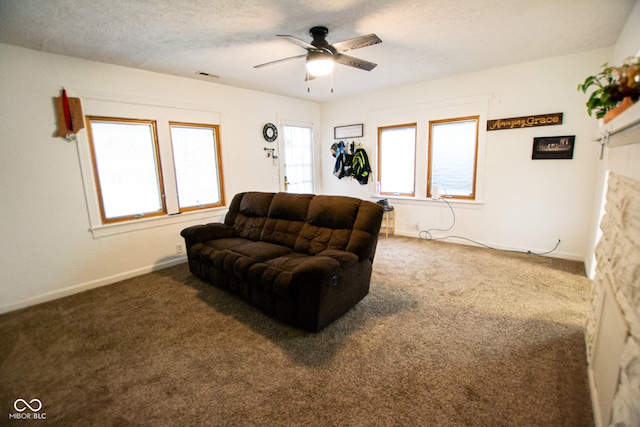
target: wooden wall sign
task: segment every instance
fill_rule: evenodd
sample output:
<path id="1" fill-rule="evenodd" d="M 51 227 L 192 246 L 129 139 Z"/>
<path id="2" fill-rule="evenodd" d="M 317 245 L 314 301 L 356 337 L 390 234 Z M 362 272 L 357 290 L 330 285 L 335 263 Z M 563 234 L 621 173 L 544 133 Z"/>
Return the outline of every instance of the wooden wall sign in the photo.
<path id="1" fill-rule="evenodd" d="M 363 124 L 354 124 L 356 125 L 351 125 L 334 127 L 334 139 L 351 138 L 357 138 L 363 136 Z"/>
<path id="2" fill-rule="evenodd" d="M 554 113 L 552 114 L 529 116 L 491 120 L 487 120 L 487 131 L 490 131 L 506 129 L 525 128 L 543 126 L 558 125 L 562 124 L 563 118 L 563 113 Z"/>
<path id="3" fill-rule="evenodd" d="M 75 139 L 71 136 L 75 136 L 80 129 L 84 128 L 84 122 L 80 99 L 78 98 L 68 98 L 64 89 L 63 88 L 61 97 L 54 98 L 54 103 L 56 114 L 58 128 L 54 135 L 58 137 L 65 137 L 68 139 Z"/>

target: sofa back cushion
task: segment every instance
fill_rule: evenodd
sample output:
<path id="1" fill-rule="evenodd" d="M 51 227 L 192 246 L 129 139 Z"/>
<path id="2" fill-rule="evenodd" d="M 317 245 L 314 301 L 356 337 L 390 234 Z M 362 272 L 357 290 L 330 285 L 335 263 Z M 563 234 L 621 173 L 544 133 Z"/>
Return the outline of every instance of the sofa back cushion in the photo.
<path id="1" fill-rule="evenodd" d="M 309 194 L 247 192 L 237 194 L 230 204 L 224 223 L 234 228 L 234 236 L 286 246 L 300 253 L 315 255 L 325 250 L 344 250 L 356 254 L 361 261 L 367 259 L 373 260 L 383 211 L 379 204 L 344 196 L 316 196 Z"/>
<path id="2" fill-rule="evenodd" d="M 238 206 L 238 210 L 233 223 L 234 231 L 236 236 L 256 241 L 260 240 L 267 217 L 274 193 L 248 192 L 243 194 Z"/>
<path id="3" fill-rule="evenodd" d="M 379 204 L 367 201 L 363 201 L 359 208 L 357 217 L 355 221 L 349 242 L 346 248 L 346 250 L 357 255 L 360 261 L 367 259 L 373 262 L 383 214 L 383 207 Z"/>
<path id="4" fill-rule="evenodd" d="M 306 220 L 309 207 L 311 201 L 315 196 L 311 194 L 300 194 L 278 193 L 273 197 L 264 226 L 260 240 L 289 247 L 294 248 L 296 240 Z"/>
<path id="5" fill-rule="evenodd" d="M 310 202 L 306 221 L 299 234 L 294 247 L 294 251 L 314 255 L 326 249 L 345 250 L 350 240 L 352 230 L 362 201 L 355 198 L 340 196 L 324 196 L 320 195 L 313 198 Z"/>
<path id="6" fill-rule="evenodd" d="M 224 219 L 224 224 L 228 226 L 233 227 L 237 216 L 239 213 L 240 205 L 243 198 L 246 193 L 239 193 L 235 195 L 230 204 L 226 215 Z"/>

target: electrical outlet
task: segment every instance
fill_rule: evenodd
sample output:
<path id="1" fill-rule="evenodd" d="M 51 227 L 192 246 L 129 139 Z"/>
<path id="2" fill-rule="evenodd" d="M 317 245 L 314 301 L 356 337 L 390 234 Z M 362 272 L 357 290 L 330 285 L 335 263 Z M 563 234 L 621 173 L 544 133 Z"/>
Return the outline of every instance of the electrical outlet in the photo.
<path id="1" fill-rule="evenodd" d="M 181 244 L 177 244 L 176 247 L 176 254 L 183 254 L 184 252 L 184 246 Z"/>
<path id="2" fill-rule="evenodd" d="M 420 222 L 418 219 L 416 222 L 416 230 L 419 231 L 420 231 L 421 227 L 420 226 Z"/>

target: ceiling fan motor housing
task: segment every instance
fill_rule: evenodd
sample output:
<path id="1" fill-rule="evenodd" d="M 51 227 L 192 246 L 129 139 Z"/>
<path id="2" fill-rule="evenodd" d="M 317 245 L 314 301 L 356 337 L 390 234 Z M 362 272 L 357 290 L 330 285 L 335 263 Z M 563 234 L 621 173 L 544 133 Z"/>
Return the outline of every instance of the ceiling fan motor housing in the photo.
<path id="1" fill-rule="evenodd" d="M 312 44 L 316 45 L 316 43 L 325 44 L 327 44 L 326 39 L 327 36 L 329 32 L 327 28 L 322 26 L 315 26 L 317 27 L 313 27 L 309 30 L 309 34 L 313 39 L 313 40 Z"/>
<path id="2" fill-rule="evenodd" d="M 336 53 L 332 46 L 325 40 L 329 32 L 327 28 L 322 26 L 312 27 L 309 31 L 309 35 L 314 39 L 310 44 L 322 51 L 327 51 L 332 54 Z"/>

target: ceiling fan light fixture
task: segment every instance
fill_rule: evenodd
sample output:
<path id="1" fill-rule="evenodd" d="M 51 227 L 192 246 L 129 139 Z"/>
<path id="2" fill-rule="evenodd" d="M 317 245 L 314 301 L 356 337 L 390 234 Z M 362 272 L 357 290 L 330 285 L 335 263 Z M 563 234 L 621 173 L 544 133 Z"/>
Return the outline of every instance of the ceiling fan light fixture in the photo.
<path id="1" fill-rule="evenodd" d="M 306 67 L 309 74 L 315 77 L 325 76 L 331 73 L 333 69 L 334 63 L 331 52 L 322 51 L 320 52 L 310 52 L 307 57 L 306 62 Z"/>

